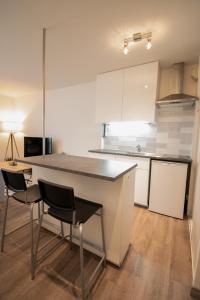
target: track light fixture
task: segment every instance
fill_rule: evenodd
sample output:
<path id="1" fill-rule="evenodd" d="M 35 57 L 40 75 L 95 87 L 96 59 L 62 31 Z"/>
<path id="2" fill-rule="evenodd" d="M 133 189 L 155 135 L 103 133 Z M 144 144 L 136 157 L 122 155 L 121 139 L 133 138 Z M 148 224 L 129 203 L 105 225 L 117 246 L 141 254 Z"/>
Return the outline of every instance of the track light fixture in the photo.
<path id="1" fill-rule="evenodd" d="M 141 41 L 145 39 L 146 39 L 147 42 L 145 46 L 147 50 L 151 49 L 152 45 L 152 33 L 150 32 L 146 32 L 148 33 L 136 33 L 131 36 L 131 37 L 124 39 L 124 46 L 123 51 L 125 55 L 127 55 L 129 51 L 129 44 L 132 43 Z"/>

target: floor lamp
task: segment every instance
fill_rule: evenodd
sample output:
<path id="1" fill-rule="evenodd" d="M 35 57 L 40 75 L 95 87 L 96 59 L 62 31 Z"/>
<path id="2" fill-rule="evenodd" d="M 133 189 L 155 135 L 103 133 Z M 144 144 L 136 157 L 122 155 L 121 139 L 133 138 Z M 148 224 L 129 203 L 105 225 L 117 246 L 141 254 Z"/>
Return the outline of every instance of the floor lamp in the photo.
<path id="1" fill-rule="evenodd" d="M 19 151 L 17 145 L 15 137 L 15 133 L 19 132 L 22 128 L 22 124 L 21 124 L 17 122 L 6 122 L 2 124 L 5 131 L 9 132 L 9 136 L 7 144 L 6 149 L 4 160 L 7 161 L 9 160 L 11 165 L 16 165 L 16 162 L 14 162 L 14 155 L 16 151 L 18 157 L 20 157 L 19 155 Z M 8 156 L 8 153 L 10 153 L 10 156 Z"/>

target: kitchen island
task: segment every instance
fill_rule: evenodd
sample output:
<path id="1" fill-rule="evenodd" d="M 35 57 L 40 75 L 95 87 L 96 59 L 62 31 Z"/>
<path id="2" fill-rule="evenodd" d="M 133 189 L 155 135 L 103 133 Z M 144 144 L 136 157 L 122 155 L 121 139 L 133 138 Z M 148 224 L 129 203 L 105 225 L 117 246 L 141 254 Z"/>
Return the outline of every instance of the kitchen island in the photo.
<path id="1" fill-rule="evenodd" d="M 73 187 L 76 196 L 103 204 L 104 210 L 105 236 L 106 243 L 107 260 L 118 266 L 121 266 L 129 247 L 130 242 L 133 217 L 134 194 L 135 172 L 136 163 L 124 162 L 76 156 L 61 154 L 51 155 L 32 157 L 16 160 L 32 165 L 33 179 L 34 184 L 39 178 L 44 179 L 54 183 Z M 84 226 L 84 238 L 86 242 L 83 247 L 91 251 L 94 249 L 88 245 L 101 246 L 100 222 L 98 217 L 94 216 Z M 48 215 L 45 215 L 43 226 L 49 230 L 57 233 L 60 229 L 59 222 Z M 65 233 L 69 234 L 69 226 L 65 223 Z M 75 229 L 73 242 L 77 242 L 76 236 L 78 236 Z"/>

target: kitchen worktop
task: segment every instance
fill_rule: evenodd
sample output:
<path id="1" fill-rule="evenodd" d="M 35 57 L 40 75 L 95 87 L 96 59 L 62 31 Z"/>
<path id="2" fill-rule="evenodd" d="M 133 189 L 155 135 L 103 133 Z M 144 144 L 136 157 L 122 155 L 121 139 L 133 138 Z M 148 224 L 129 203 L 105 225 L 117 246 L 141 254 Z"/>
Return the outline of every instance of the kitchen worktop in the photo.
<path id="1" fill-rule="evenodd" d="M 191 163 L 192 161 L 190 157 L 189 156 L 177 155 L 159 154 L 143 152 L 125 151 L 120 150 L 102 149 L 92 149 L 94 150 L 89 150 L 89 152 L 107 154 L 112 154 L 128 156 L 135 157 L 139 157 L 150 158 L 156 160 L 168 161 L 186 163 Z"/>
<path id="2" fill-rule="evenodd" d="M 31 157 L 15 160 L 17 161 L 37 166 L 61 171 L 80 175 L 102 179 L 111 181 L 115 181 L 129 171 L 137 166 L 137 164 L 130 162 L 123 162 L 111 160 L 98 159 L 85 157 L 68 155 L 64 154 L 54 154 L 52 155 L 48 155 Z"/>

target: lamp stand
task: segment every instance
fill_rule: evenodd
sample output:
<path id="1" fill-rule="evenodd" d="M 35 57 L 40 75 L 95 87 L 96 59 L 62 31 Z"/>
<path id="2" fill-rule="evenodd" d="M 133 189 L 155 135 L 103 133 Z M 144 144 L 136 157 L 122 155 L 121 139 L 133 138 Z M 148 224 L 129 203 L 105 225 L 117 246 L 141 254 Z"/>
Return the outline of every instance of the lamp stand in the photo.
<path id="1" fill-rule="evenodd" d="M 20 158 L 18 149 L 14 134 L 13 132 L 10 132 L 6 148 L 6 151 L 4 160 L 6 161 L 8 157 L 7 156 L 9 148 L 10 145 L 11 153 L 11 159 L 13 165 L 14 157 L 14 147 L 17 153 L 19 159 L 19 156 Z"/>

